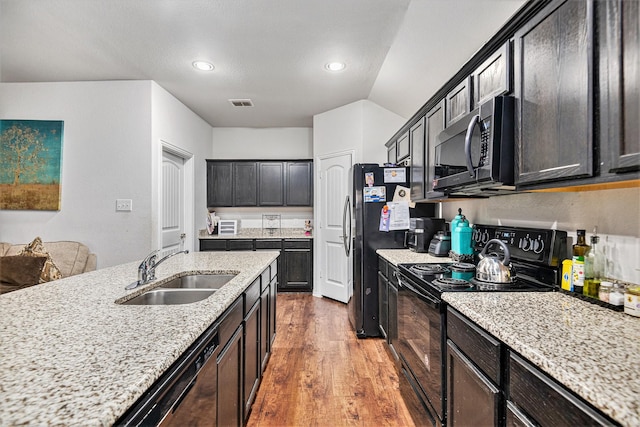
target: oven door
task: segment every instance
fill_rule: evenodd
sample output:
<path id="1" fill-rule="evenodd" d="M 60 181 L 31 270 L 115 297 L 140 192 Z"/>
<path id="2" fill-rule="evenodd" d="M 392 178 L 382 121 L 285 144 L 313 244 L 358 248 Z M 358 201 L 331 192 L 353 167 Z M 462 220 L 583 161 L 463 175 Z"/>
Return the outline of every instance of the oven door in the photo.
<path id="1" fill-rule="evenodd" d="M 398 329 L 397 350 L 401 363 L 415 383 L 411 386 L 417 393 L 419 398 L 426 401 L 434 414 L 428 414 L 437 420 L 436 424 L 442 423 L 444 415 L 443 378 L 444 372 L 442 354 L 444 335 L 444 305 L 438 298 L 428 294 L 413 283 L 405 276 L 401 274 L 399 278 L 397 311 L 398 309 Z"/>

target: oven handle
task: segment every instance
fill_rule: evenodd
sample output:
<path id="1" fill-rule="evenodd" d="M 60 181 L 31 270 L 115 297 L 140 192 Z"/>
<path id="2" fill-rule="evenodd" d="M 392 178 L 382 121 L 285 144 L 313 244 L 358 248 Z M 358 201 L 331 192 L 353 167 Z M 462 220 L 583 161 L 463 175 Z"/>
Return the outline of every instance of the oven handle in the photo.
<path id="1" fill-rule="evenodd" d="M 468 126 L 467 132 L 465 138 L 465 151 L 467 167 L 469 173 L 471 177 L 475 177 L 475 172 L 473 167 L 471 155 L 471 144 L 472 136 L 474 129 L 476 125 L 480 125 L 481 123 L 480 114 L 473 116 Z"/>
<path id="2" fill-rule="evenodd" d="M 439 309 L 442 302 L 437 299 L 424 293 L 412 286 L 411 286 L 409 281 L 405 279 L 402 275 L 398 275 L 398 280 L 399 288 L 403 288 L 403 287 L 417 295 L 420 299 L 427 303 L 431 308 Z"/>

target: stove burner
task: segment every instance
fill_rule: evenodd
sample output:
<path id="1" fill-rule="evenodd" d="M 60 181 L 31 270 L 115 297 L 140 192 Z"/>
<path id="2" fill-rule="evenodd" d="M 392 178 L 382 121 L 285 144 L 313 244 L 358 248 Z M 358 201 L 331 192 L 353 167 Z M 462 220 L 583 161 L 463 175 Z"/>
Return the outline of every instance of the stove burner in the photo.
<path id="1" fill-rule="evenodd" d="M 433 281 L 433 284 L 438 287 L 444 289 L 450 289 L 466 287 L 470 287 L 470 282 L 466 280 L 454 278 L 438 278 Z"/>
<path id="2" fill-rule="evenodd" d="M 518 287 L 515 282 L 503 283 L 498 283 L 488 282 L 473 278 L 469 281 L 479 290 L 484 290 L 495 291 L 504 290 L 512 288 Z"/>
<path id="3" fill-rule="evenodd" d="M 452 271 L 456 271 L 465 272 L 475 271 L 476 268 L 474 264 L 468 263 L 454 263 L 449 267 Z"/>
<path id="4" fill-rule="evenodd" d="M 410 270 L 417 274 L 422 275 L 431 275 L 447 273 L 450 271 L 447 267 L 439 264 L 417 264 L 410 267 Z"/>

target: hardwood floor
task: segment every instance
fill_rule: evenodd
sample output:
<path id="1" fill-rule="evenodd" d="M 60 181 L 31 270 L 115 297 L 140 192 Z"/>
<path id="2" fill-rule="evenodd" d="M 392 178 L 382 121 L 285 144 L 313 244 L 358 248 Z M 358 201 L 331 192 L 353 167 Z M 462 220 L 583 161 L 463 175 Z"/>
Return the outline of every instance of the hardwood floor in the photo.
<path id="1" fill-rule="evenodd" d="M 396 370 L 384 347 L 384 340 L 375 338 L 358 339 L 350 327 L 346 305 L 329 299 L 314 297 L 310 294 L 279 293 L 277 303 L 277 320 L 276 335 L 271 356 L 248 421 L 248 427 L 271 426 L 408 426 L 414 425 L 400 395 Z"/>

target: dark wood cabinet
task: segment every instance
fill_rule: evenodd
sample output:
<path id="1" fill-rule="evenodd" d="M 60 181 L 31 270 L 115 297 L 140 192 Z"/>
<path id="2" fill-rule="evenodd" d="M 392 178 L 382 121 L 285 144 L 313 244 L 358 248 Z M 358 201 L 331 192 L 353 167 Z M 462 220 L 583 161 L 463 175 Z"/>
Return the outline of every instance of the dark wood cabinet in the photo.
<path id="1" fill-rule="evenodd" d="M 256 162 L 235 162 L 233 165 L 233 199 L 234 201 L 233 206 L 256 206 L 258 202 L 257 193 L 258 195 L 258 166 Z"/>
<path id="2" fill-rule="evenodd" d="M 397 139 L 396 144 L 396 162 L 398 163 L 403 161 L 410 157 L 410 139 L 409 134 L 410 133 L 406 132 Z"/>
<path id="3" fill-rule="evenodd" d="M 543 426 L 573 426 L 616 425 L 613 421 L 604 416 L 588 404 L 567 390 L 550 377 L 511 350 L 509 356 L 509 386 L 508 399 L 519 411 L 519 420 L 527 420 L 536 425 Z"/>
<path id="4" fill-rule="evenodd" d="M 233 162 L 211 162 L 207 161 L 207 206 L 233 206 L 233 186 L 232 182 Z"/>
<path id="5" fill-rule="evenodd" d="M 440 199 L 444 197 L 444 193 L 440 192 L 433 191 L 434 182 L 439 176 L 435 168 L 435 159 L 436 147 L 438 143 L 437 138 L 440 133 L 444 130 L 445 122 L 445 103 L 442 99 L 439 103 L 428 112 L 425 117 L 426 129 L 425 135 L 426 157 L 425 196 L 426 199 Z"/>
<path id="6" fill-rule="evenodd" d="M 470 112 L 472 108 L 472 78 L 469 76 L 455 88 L 448 93 L 445 99 L 446 110 L 445 119 L 445 125 L 448 126 L 452 124 Z"/>
<path id="7" fill-rule="evenodd" d="M 261 363 L 260 372 L 264 372 L 268 361 L 270 350 L 270 317 L 269 319 L 270 311 L 270 283 L 267 281 L 267 286 L 263 290 L 260 299 L 260 357 Z"/>
<path id="8" fill-rule="evenodd" d="M 600 175 L 614 179 L 625 179 L 627 173 L 640 170 L 640 3 L 636 1 L 613 0 L 598 3 L 598 23 L 600 39 L 599 48 L 599 68 L 600 146 Z"/>
<path id="9" fill-rule="evenodd" d="M 290 240 L 288 239 L 283 241 L 283 257 L 282 268 L 280 275 L 279 291 L 300 291 L 309 292 L 313 290 L 313 259 L 312 242 L 310 239 L 298 240 Z"/>
<path id="10" fill-rule="evenodd" d="M 379 302 L 379 329 L 386 342 L 388 352 L 395 362 L 399 364 L 399 358 L 394 346 L 397 340 L 398 332 L 398 325 L 397 302 L 398 296 L 397 281 L 397 268 L 393 265 L 389 263 L 383 258 L 379 256 L 378 261 L 378 280 Z"/>
<path id="11" fill-rule="evenodd" d="M 259 162 L 259 178 L 258 205 L 263 206 L 284 206 L 285 171 L 283 162 Z"/>
<path id="12" fill-rule="evenodd" d="M 303 162 L 286 162 L 286 195 L 285 206 L 313 206 L 313 166 L 312 162 L 307 161 Z"/>
<path id="13" fill-rule="evenodd" d="M 425 118 L 423 116 L 409 129 L 411 169 L 410 167 L 410 192 L 411 200 L 415 202 L 423 201 L 425 198 L 425 169 L 426 161 Z"/>
<path id="14" fill-rule="evenodd" d="M 388 335 L 389 323 L 389 286 L 388 281 L 382 272 L 378 270 L 378 312 L 379 330 L 382 337 L 386 340 Z"/>
<path id="15" fill-rule="evenodd" d="M 487 101 L 497 96 L 508 94 L 512 91 L 513 74 L 512 51 L 512 47 L 511 42 L 507 42 L 497 51 L 488 58 L 484 62 L 473 74 L 474 100 L 475 108 Z"/>
<path id="16" fill-rule="evenodd" d="M 519 187 L 551 180 L 563 180 L 593 175 L 594 127 L 592 82 L 593 78 L 592 50 L 593 46 L 593 3 L 588 1 L 555 0 L 516 32 L 514 38 L 515 64 L 516 126 L 515 169 L 516 183 Z"/>
<path id="17" fill-rule="evenodd" d="M 261 377 L 261 370 L 262 364 L 260 342 L 261 303 L 257 299 L 245 315 L 244 322 L 244 399 L 244 419 L 247 419 L 259 385 Z M 258 279 L 258 293 L 260 285 Z"/>
<path id="18" fill-rule="evenodd" d="M 233 160 L 227 161 L 207 160 L 207 206 L 212 208 L 221 207 L 291 206 L 313 206 L 313 162 L 309 160 L 294 160 L 290 161 L 276 160 L 271 161 L 251 160 Z"/>
<path id="19" fill-rule="evenodd" d="M 469 358 L 464 355 L 450 339 L 447 343 L 447 399 L 448 405 L 447 414 L 448 418 L 447 424 L 451 426 L 500 426 L 502 399 L 500 391 Z"/>
<path id="20" fill-rule="evenodd" d="M 218 394 L 217 402 L 212 402 L 212 404 L 217 404 L 217 411 L 218 417 L 216 426 L 235 426 L 239 427 L 243 425 L 243 341 L 244 332 L 241 323 L 216 359 L 217 364 Z"/>
<path id="21" fill-rule="evenodd" d="M 394 142 L 390 144 L 387 144 L 387 163 L 394 164 L 398 161 L 397 160 L 396 143 Z"/>

